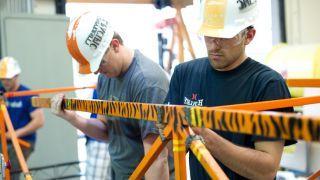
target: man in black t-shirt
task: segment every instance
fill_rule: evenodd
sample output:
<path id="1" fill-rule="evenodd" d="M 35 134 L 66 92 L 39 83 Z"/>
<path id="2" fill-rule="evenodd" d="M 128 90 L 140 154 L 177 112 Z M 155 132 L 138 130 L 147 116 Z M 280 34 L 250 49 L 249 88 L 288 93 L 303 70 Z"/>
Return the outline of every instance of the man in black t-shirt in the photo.
<path id="1" fill-rule="evenodd" d="M 204 23 L 200 31 L 204 36 L 208 53 L 208 57 L 194 60 L 177 66 L 171 80 L 166 102 L 172 104 L 196 106 L 217 106 L 241 103 L 288 98 L 290 98 L 290 94 L 284 80 L 278 73 L 266 66 L 257 62 L 250 58 L 245 54 L 245 47 L 253 40 L 256 31 L 251 20 L 256 6 L 255 0 L 245 6 L 238 1 L 228 1 L 225 5 L 229 8 L 221 8 L 222 4 L 213 2 L 216 0 L 208 0 L 204 7 L 205 12 Z M 277 170 L 279 166 L 284 146 L 295 143 L 295 141 L 286 141 L 279 139 L 275 139 L 229 132 L 215 131 L 205 128 L 193 128 L 195 133 L 202 136 L 208 149 L 230 179 L 273 179 L 276 175 Z M 211 179 L 208 175 L 194 155 L 191 152 L 189 162 L 191 179 Z M 233 13 L 232 20 L 226 18 L 223 25 L 220 18 L 229 13 Z M 216 8 L 227 9 L 228 12 L 215 11 L 211 10 Z M 286 108 L 278 111 L 292 112 L 293 108 Z"/>

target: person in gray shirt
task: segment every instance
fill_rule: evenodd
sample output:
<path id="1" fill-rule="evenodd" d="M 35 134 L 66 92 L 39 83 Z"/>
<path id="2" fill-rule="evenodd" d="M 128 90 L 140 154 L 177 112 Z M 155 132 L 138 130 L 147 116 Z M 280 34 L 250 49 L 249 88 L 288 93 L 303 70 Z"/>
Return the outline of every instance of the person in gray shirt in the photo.
<path id="1" fill-rule="evenodd" d="M 109 22 L 103 17 L 90 13 L 86 13 L 75 19 L 75 22 L 70 22 L 68 34 L 67 43 L 70 54 L 80 63 L 80 71 L 85 72 L 89 72 L 100 73 L 98 80 L 97 91 L 99 95 L 99 99 L 106 100 L 132 102 L 157 103 L 163 103 L 168 90 L 169 81 L 167 76 L 161 67 L 146 57 L 137 50 L 132 50 L 124 45 L 120 36 L 111 27 Z M 128 179 L 158 136 L 158 130 L 153 122 L 149 121 L 120 118 L 98 115 L 99 122 L 78 116 L 75 112 L 62 109 L 61 104 L 64 94 L 58 94 L 51 99 L 52 112 L 58 116 L 66 120 L 81 131 L 90 136 L 97 139 L 109 141 L 109 150 L 111 162 L 112 179 Z M 168 154 L 168 150 L 165 148 L 151 166 L 145 175 L 145 179 L 169 179 Z"/>

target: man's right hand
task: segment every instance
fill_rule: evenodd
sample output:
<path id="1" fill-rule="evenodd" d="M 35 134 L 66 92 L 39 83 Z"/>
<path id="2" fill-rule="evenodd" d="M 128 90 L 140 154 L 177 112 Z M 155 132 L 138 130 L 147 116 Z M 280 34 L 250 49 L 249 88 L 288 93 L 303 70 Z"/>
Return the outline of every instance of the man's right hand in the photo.
<path id="1" fill-rule="evenodd" d="M 65 95 L 61 93 L 56 95 L 52 98 L 51 99 L 51 112 L 56 115 L 60 117 L 65 119 L 69 119 L 73 114 L 72 112 L 74 111 L 69 111 L 62 109 L 62 106 L 61 105 L 63 100 L 65 96 Z"/>
<path id="2" fill-rule="evenodd" d="M 62 102 L 65 96 L 64 94 L 56 94 L 51 100 L 51 109 L 52 113 L 64 119 L 69 123 L 86 134 L 93 138 L 105 141 L 108 140 L 107 127 L 105 123 L 95 120 L 85 118 L 78 115 L 77 115 L 75 111 L 68 110 L 62 109 Z M 98 115 L 99 120 L 100 118 L 105 122 L 106 122 L 105 118 L 100 115 Z"/>

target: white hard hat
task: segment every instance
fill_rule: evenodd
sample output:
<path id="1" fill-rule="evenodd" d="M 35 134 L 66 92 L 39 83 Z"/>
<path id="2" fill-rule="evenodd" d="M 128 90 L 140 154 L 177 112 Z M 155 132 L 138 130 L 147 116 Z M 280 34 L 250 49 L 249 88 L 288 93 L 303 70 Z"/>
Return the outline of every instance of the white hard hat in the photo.
<path id="1" fill-rule="evenodd" d="M 78 61 L 80 66 L 79 73 L 88 74 L 97 71 L 104 55 L 109 46 L 114 34 L 114 31 L 106 17 L 90 12 L 88 12 L 83 14 L 71 21 L 68 28 L 66 41 L 68 49 L 73 58 Z"/>
<path id="2" fill-rule="evenodd" d="M 21 69 L 17 61 L 12 57 L 4 57 L 4 58 L 0 60 L 0 78 L 6 79 L 10 79 L 17 75 L 21 73 Z"/>
<path id="3" fill-rule="evenodd" d="M 232 38 L 241 31 L 246 28 L 254 24 L 254 21 L 258 13 L 257 8 L 257 0 L 246 1 L 242 0 L 205 0 L 203 8 L 203 22 L 199 31 L 199 34 L 206 36 L 221 38 Z"/>

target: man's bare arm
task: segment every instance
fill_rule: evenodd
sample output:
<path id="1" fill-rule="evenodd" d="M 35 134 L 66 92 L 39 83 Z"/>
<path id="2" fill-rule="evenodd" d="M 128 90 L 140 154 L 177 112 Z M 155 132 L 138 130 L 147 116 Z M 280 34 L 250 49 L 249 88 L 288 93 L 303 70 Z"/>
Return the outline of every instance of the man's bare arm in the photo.
<path id="1" fill-rule="evenodd" d="M 31 121 L 25 126 L 21 128 L 15 130 L 16 132 L 17 137 L 23 137 L 30 134 L 34 133 L 37 129 L 41 128 L 44 124 L 45 119 L 44 117 L 43 110 L 39 108 L 40 109 L 35 109 L 34 111 L 30 113 Z M 7 136 L 9 136 L 8 134 Z"/>
<path id="2" fill-rule="evenodd" d="M 167 148 L 164 148 L 157 158 L 155 160 L 148 170 L 145 175 L 146 180 L 167 180 L 169 179 L 169 175 L 168 156 L 168 152 Z M 143 141 L 144 148 L 145 154 L 147 153 L 158 136 L 159 135 L 153 134 L 149 134 Z"/>
<path id="3" fill-rule="evenodd" d="M 267 141 L 255 142 L 255 149 L 246 148 L 244 147 L 238 146 L 223 138 L 210 129 L 193 128 L 196 134 L 200 134 L 204 139 L 207 147 L 211 154 L 229 168 L 240 175 L 250 179 L 273 179 L 276 175 L 277 170 L 278 170 L 284 145 L 284 141 Z"/>
<path id="4" fill-rule="evenodd" d="M 106 118 L 104 116 L 98 115 L 97 119 L 87 119 L 82 117 L 78 115 L 73 111 L 65 110 L 61 109 L 62 98 L 63 99 L 64 98 L 64 94 L 59 94 L 55 96 L 54 96 L 51 101 L 51 109 L 54 114 L 64 119 L 72 125 L 87 135 L 96 139 L 103 140 L 107 140 L 108 138 L 108 134 L 107 127 L 105 123 L 106 122 Z"/>

